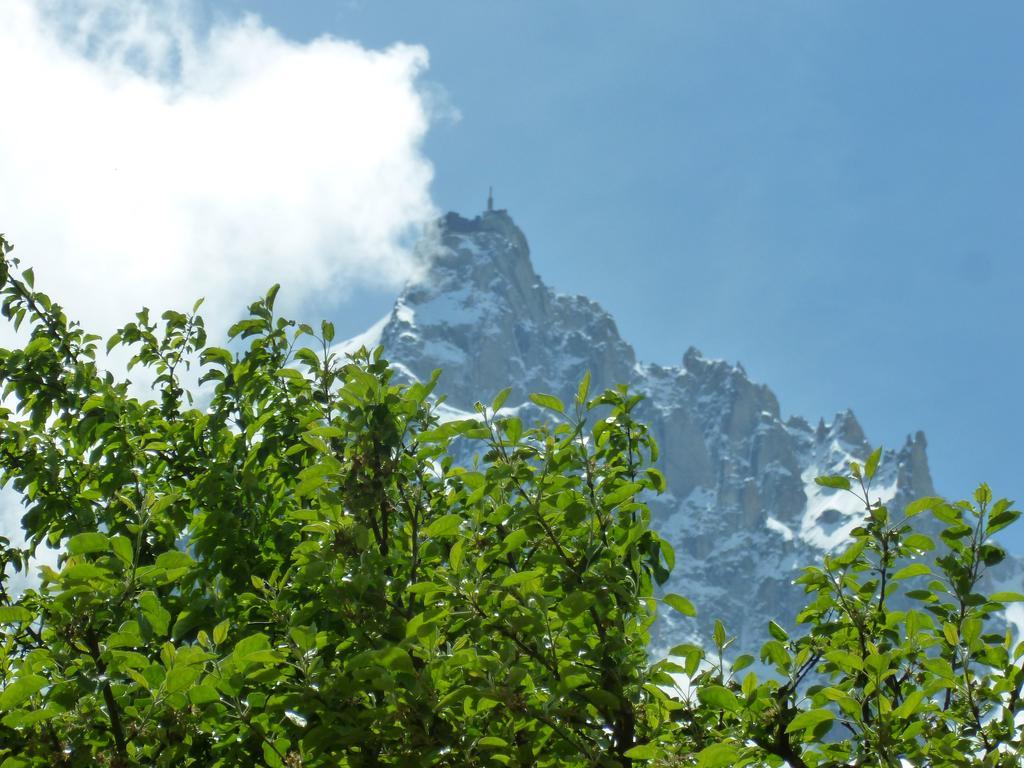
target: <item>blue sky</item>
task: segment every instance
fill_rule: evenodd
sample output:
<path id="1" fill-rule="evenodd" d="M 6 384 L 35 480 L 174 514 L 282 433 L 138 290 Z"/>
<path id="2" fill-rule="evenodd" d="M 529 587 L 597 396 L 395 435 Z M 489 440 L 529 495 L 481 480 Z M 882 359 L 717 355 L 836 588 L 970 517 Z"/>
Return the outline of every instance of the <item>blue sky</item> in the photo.
<path id="1" fill-rule="evenodd" d="M 25 0 L 12 0 L 0 13 L 35 49 L 7 45 L 0 81 L 11 113 L 30 117 L 0 125 L 1 224 L 25 255 L 68 252 L 81 263 L 114 253 L 94 290 L 70 260 L 36 271 L 61 296 L 61 279 L 94 303 L 80 312 L 103 328 L 106 308 L 170 302 L 186 307 L 201 274 L 211 312 L 220 293 L 237 306 L 266 282 L 281 279 L 296 308 L 334 315 L 341 332 L 356 334 L 386 312 L 408 267 L 396 243 L 409 222 L 433 206 L 471 215 L 483 208 L 488 185 L 529 236 L 537 269 L 556 291 L 587 294 L 608 308 L 643 360 L 677 365 L 688 345 L 742 365 L 778 394 L 784 413 L 815 419 L 852 406 L 872 440 L 897 448 L 909 433 L 923 428 L 939 492 L 962 497 L 983 479 L 1000 495 L 1022 498 L 1024 326 L 1017 313 L 1024 276 L 1024 45 L 1024 5 L 1016 2 L 666 2 L 417 0 L 288 3 L 248 0 L 199 0 L 199 22 L 232 26 L 247 11 L 263 19 L 195 52 L 193 32 L 181 30 L 181 2 L 57 0 L 51 6 L 79 10 L 128 9 L 146 24 L 58 44 Z M 96 101 L 73 113 L 57 109 L 84 91 L 77 77 L 90 68 Z M 340 45 L 308 46 L 324 35 L 388 53 L 376 58 Z M 45 125 L 73 126 L 35 153 L 28 150 Z M 339 218 L 368 198 L 371 229 Z M 115 301 L 94 300 L 110 282 L 135 271 Z M 247 242 L 237 240 L 256 212 L 273 211 Z M 195 239 L 168 237 L 183 220 L 200 225 Z M 308 201 L 326 189 L 331 205 L 309 217 Z M 220 138 L 173 142 L 200 125 Z M 130 80 L 116 61 L 147 69 L 147 78 Z M 283 87 L 269 63 L 301 78 Z M 192 62 L 178 83 L 161 70 Z M 1011 549 L 1024 553 L 1024 530 L 1009 538 Z M 249 260 L 216 260 L 233 246 Z M 383 160 L 365 163 L 364 140 Z M 36 215 L 42 209 L 66 221 L 59 226 Z M 144 266 L 134 257 L 142 242 L 150 255 Z M 384 253 L 369 263 L 351 254 Z"/>
<path id="2" fill-rule="evenodd" d="M 439 206 L 471 214 L 482 208 L 488 183 L 529 236 L 537 269 L 556 290 L 588 294 L 614 313 L 621 330 L 645 360 L 676 364 L 691 343 L 710 356 L 741 361 L 752 376 L 773 386 L 785 412 L 814 418 L 853 406 L 871 439 L 896 448 L 910 431 L 925 430 L 939 492 L 961 497 L 983 479 L 1010 498 L 1024 496 L 1022 473 L 1024 326 L 1018 311 L 1024 278 L 1024 71 L 1024 5 L 1017 3 L 751 2 L 518 2 L 303 3 L 301 11 L 275 3 L 245 3 L 274 26 L 299 39 L 328 33 L 378 47 L 401 41 L 424 44 L 431 56 L 425 80 L 443 88 L 462 120 L 435 122 L 424 147 L 435 168 L 433 196 Z M 390 292 L 338 307 L 339 321 L 353 332 L 388 306 Z M 1016 532 L 1010 547 L 1024 552 L 1024 534 Z"/>

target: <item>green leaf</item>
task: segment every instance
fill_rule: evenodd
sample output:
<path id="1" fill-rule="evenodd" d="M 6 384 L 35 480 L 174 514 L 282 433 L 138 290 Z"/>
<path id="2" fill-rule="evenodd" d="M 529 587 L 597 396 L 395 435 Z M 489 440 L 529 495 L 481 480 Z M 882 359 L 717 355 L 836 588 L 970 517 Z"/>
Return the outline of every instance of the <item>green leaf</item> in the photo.
<path id="1" fill-rule="evenodd" d="M 793 733 L 799 731 L 815 730 L 824 723 L 831 723 L 834 719 L 834 715 L 831 711 L 823 709 L 814 709 L 801 712 L 795 716 L 786 729 L 786 733 Z"/>
<path id="2" fill-rule="evenodd" d="M 720 620 L 716 619 L 714 623 L 713 636 L 713 640 L 716 646 L 720 648 L 725 646 L 727 638 L 725 627 Z"/>
<path id="3" fill-rule="evenodd" d="M 412 660 L 407 651 L 397 646 L 392 646 L 383 650 L 378 657 L 378 663 L 382 666 L 399 672 L 403 672 L 413 674 L 415 670 Z"/>
<path id="4" fill-rule="evenodd" d="M 155 565 L 159 568 L 167 569 L 168 571 L 192 567 L 194 563 L 193 559 L 186 553 L 179 550 L 171 550 L 162 553 L 156 558 Z"/>
<path id="5" fill-rule="evenodd" d="M 0 710 L 9 710 L 19 705 L 48 684 L 47 680 L 41 676 L 33 674 L 29 674 L 17 678 L 6 685 L 0 693 Z"/>
<path id="6" fill-rule="evenodd" d="M 774 620 L 770 620 L 768 628 L 772 637 L 779 641 L 785 642 L 788 638 L 788 633 L 778 624 Z"/>
<path id="7" fill-rule="evenodd" d="M 570 616 L 577 616 L 594 604 L 596 600 L 595 596 L 591 593 L 578 590 L 574 590 L 566 595 L 561 602 L 561 608 L 565 610 Z"/>
<path id="8" fill-rule="evenodd" d="M 453 571 L 457 571 L 460 569 L 464 555 L 464 539 L 457 539 L 450 548 L 449 553 L 449 563 L 450 567 Z"/>
<path id="9" fill-rule="evenodd" d="M 882 455 L 882 447 L 878 446 L 870 455 L 866 463 L 864 473 L 866 478 L 869 480 L 874 477 Z"/>
<path id="10" fill-rule="evenodd" d="M 697 764 L 698 768 L 730 768 L 736 764 L 739 754 L 737 749 L 729 744 L 719 743 L 721 744 L 714 744 L 701 750 L 697 755 Z"/>
<path id="11" fill-rule="evenodd" d="M 842 476 L 820 476 L 815 478 L 815 482 L 820 486 L 836 489 L 845 490 L 850 490 L 851 486 L 849 478 Z"/>
<path id="12" fill-rule="evenodd" d="M 990 594 L 987 598 L 991 601 L 1004 603 L 1011 602 L 1024 602 L 1024 594 L 1018 592 L 1006 591 L 1001 591 Z"/>
<path id="13" fill-rule="evenodd" d="M 443 538 L 457 535 L 463 519 L 461 515 L 452 513 L 441 516 L 434 521 L 426 528 L 425 535 L 429 538 Z"/>
<path id="14" fill-rule="evenodd" d="M 512 387 L 506 387 L 497 394 L 492 401 L 491 408 L 492 412 L 497 412 L 505 403 L 512 390 Z"/>
<path id="15" fill-rule="evenodd" d="M 509 442 L 513 444 L 517 444 L 523 432 L 523 426 L 521 420 L 516 417 L 510 417 L 502 421 L 502 428 Z"/>
<path id="16" fill-rule="evenodd" d="M 34 615 L 27 609 L 21 606 L 0 606 L 0 624 L 17 623 L 22 623 L 31 621 Z"/>
<path id="17" fill-rule="evenodd" d="M 154 592 L 147 591 L 140 594 L 138 600 L 141 612 L 157 637 L 166 637 L 171 619 L 171 613 L 165 609 Z"/>
<path id="18" fill-rule="evenodd" d="M 316 491 L 326 484 L 328 479 L 325 474 L 318 472 L 312 472 L 301 479 L 301 481 L 295 486 L 294 492 L 297 497 L 302 498 L 314 496 Z"/>
<path id="19" fill-rule="evenodd" d="M 912 577 L 931 574 L 931 569 L 923 563 L 912 563 L 892 574 L 892 580 L 900 580 Z"/>
<path id="20" fill-rule="evenodd" d="M 45 336 L 37 336 L 28 343 L 24 349 L 24 353 L 26 356 L 30 356 L 40 352 L 49 351 L 53 349 L 53 344 L 51 340 Z"/>
<path id="21" fill-rule="evenodd" d="M 478 740 L 477 744 L 481 747 L 496 748 L 508 747 L 508 743 L 505 739 L 495 736 L 484 736 Z"/>
<path id="22" fill-rule="evenodd" d="M 642 491 L 644 487 L 642 483 L 627 482 L 619 485 L 613 490 L 604 496 L 604 504 L 610 508 L 633 498 L 638 492 Z"/>
<path id="23" fill-rule="evenodd" d="M 742 654 L 736 658 L 732 665 L 732 672 L 736 673 L 750 666 L 755 660 L 753 656 L 749 654 Z"/>
<path id="24" fill-rule="evenodd" d="M 663 474 L 658 469 L 650 468 L 644 471 L 651 488 L 658 493 L 663 493 L 667 488 L 667 482 Z"/>
<path id="25" fill-rule="evenodd" d="M 466 419 L 462 420 L 454 420 L 445 422 L 432 430 L 422 432 L 418 435 L 421 442 L 442 442 L 454 437 L 468 435 L 481 427 L 481 422 L 476 419 Z"/>
<path id="26" fill-rule="evenodd" d="M 986 530 L 986 535 L 990 536 L 1015 522 L 1020 517 L 1020 511 L 1009 509 L 1010 503 L 1004 499 L 997 502 L 990 515 L 989 520 Z"/>
<path id="27" fill-rule="evenodd" d="M 981 483 L 975 491 L 974 496 L 976 502 L 980 505 L 985 505 L 991 502 L 992 496 L 991 490 L 987 484 Z"/>
<path id="28" fill-rule="evenodd" d="M 215 626 L 212 633 L 213 642 L 218 645 L 222 643 L 226 638 L 229 630 L 230 624 L 229 620 L 225 619 Z"/>
<path id="29" fill-rule="evenodd" d="M 542 577 L 545 572 L 541 569 L 534 569 L 520 572 L 513 573 L 504 578 L 500 586 L 507 587 L 515 586 L 529 582 Z"/>
<path id="30" fill-rule="evenodd" d="M 119 535 L 114 537 L 110 540 L 111 547 L 115 556 L 125 565 L 129 566 L 133 563 L 134 555 L 132 543 L 127 537 Z"/>
<path id="31" fill-rule="evenodd" d="M 530 395 L 529 399 L 534 403 L 542 407 L 553 411 L 560 414 L 564 414 L 564 405 L 556 396 L 548 394 L 536 393 Z"/>
<path id="32" fill-rule="evenodd" d="M 859 558 L 866 548 L 868 541 L 867 537 L 863 537 L 858 539 L 839 555 L 833 558 L 833 562 L 838 565 L 849 565 L 855 562 Z"/>
<path id="33" fill-rule="evenodd" d="M 835 650 L 825 653 L 825 658 L 829 661 L 848 672 L 853 671 L 861 671 L 864 667 L 862 659 L 854 654 L 840 650 Z"/>
<path id="34" fill-rule="evenodd" d="M 624 757 L 637 760 L 645 760 L 657 758 L 662 754 L 662 750 L 652 743 L 649 743 L 641 745 L 635 746 L 623 753 Z"/>
<path id="35" fill-rule="evenodd" d="M 215 702 L 220 700 L 220 695 L 215 687 L 209 683 L 205 682 L 189 689 L 188 694 L 190 702 L 194 705 L 200 705 Z"/>
<path id="36" fill-rule="evenodd" d="M 51 704 L 45 707 L 29 711 L 23 710 L 14 710 L 2 718 L 1 723 L 9 728 L 22 729 L 31 728 L 39 723 L 53 718 L 62 713 L 61 709 Z M 9 762 L 5 761 L 0 766 L 7 766 Z M 17 763 L 26 767 L 29 763 Z M 4 754 L 0 750 L 0 755 Z"/>
<path id="37" fill-rule="evenodd" d="M 959 632 L 957 626 L 954 624 L 948 622 L 943 624 L 943 633 L 947 641 L 951 646 L 955 646 L 959 644 Z"/>
<path id="38" fill-rule="evenodd" d="M 307 431 L 300 436 L 306 443 L 314 448 L 321 454 L 329 456 L 333 453 L 333 450 L 327 442 L 320 436 L 310 431 Z"/>
<path id="39" fill-rule="evenodd" d="M 711 685 L 704 687 L 698 688 L 697 692 L 698 698 L 701 702 L 712 709 L 730 711 L 739 711 L 742 707 L 739 701 L 733 692 L 722 686 L 718 685 Z"/>
<path id="40" fill-rule="evenodd" d="M 516 552 L 527 542 L 529 535 L 525 528 L 520 528 L 513 531 L 506 536 L 502 544 L 502 554 L 507 554 Z"/>
<path id="41" fill-rule="evenodd" d="M 980 637 L 983 626 L 982 619 L 975 617 L 965 618 L 963 622 L 963 631 L 962 636 L 965 643 L 969 646 L 973 645 Z"/>
<path id="42" fill-rule="evenodd" d="M 922 552 L 926 551 L 930 551 L 934 549 L 935 545 L 930 537 L 921 533 L 913 533 L 906 536 L 903 542 L 905 546 Z"/>
<path id="43" fill-rule="evenodd" d="M 756 674 L 753 672 L 749 672 L 743 679 L 741 686 L 741 691 L 746 698 L 750 699 L 754 694 L 758 686 L 758 682 Z"/>
<path id="44" fill-rule="evenodd" d="M 908 718 L 919 709 L 926 695 L 925 691 L 921 690 L 915 690 L 910 692 L 899 707 L 893 712 L 896 716 L 902 719 Z"/>
<path id="45" fill-rule="evenodd" d="M 861 704 L 846 692 L 833 687 L 824 687 L 821 692 L 829 700 L 837 703 L 844 713 L 856 720 L 860 719 L 862 715 Z"/>
<path id="46" fill-rule="evenodd" d="M 259 654 L 264 653 L 270 649 L 270 644 L 269 639 L 264 633 L 255 633 L 238 641 L 235 646 L 232 652 L 232 658 L 238 663 L 242 665 L 247 664 L 250 660 L 257 661 L 253 657 Z"/>
<path id="47" fill-rule="evenodd" d="M 670 542 L 663 538 L 659 537 L 658 546 L 661 554 L 665 561 L 666 568 L 670 571 L 674 569 L 675 563 L 675 552 Z"/>
<path id="48" fill-rule="evenodd" d="M 198 667 L 190 666 L 175 666 L 168 672 L 164 682 L 164 688 L 167 693 L 173 693 L 183 691 L 193 684 L 200 675 L 201 671 Z"/>
<path id="49" fill-rule="evenodd" d="M 581 405 L 585 405 L 589 394 L 591 379 L 591 374 L 590 370 L 586 370 L 578 386 L 577 393 L 577 400 Z"/>
<path id="50" fill-rule="evenodd" d="M 284 768 L 284 763 L 276 747 L 269 740 L 265 740 L 261 743 L 263 760 L 269 768 Z"/>
<path id="51" fill-rule="evenodd" d="M 905 517 L 909 518 L 936 507 L 944 505 L 943 499 L 936 497 L 922 497 L 908 504 L 904 511 Z"/>
<path id="52" fill-rule="evenodd" d="M 106 535 L 96 532 L 87 532 L 75 535 L 67 542 L 67 549 L 70 554 L 78 554 L 100 552 L 110 550 L 110 540 Z"/>
<path id="53" fill-rule="evenodd" d="M 677 594 L 667 594 L 661 599 L 666 603 L 684 616 L 693 617 L 697 615 L 697 611 L 691 601 L 684 597 Z"/>
<path id="54" fill-rule="evenodd" d="M 92 563 L 81 562 L 67 565 L 61 570 L 61 576 L 64 580 L 71 581 L 81 581 L 85 582 L 108 577 L 111 575 L 109 571 Z"/>

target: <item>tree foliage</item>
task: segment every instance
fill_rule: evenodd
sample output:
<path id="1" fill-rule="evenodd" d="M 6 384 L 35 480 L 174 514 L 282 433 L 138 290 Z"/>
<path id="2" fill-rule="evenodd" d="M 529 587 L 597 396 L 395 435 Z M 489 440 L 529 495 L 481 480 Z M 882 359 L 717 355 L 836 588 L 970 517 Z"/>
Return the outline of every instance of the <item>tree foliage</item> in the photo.
<path id="1" fill-rule="evenodd" d="M 312 328 L 274 316 L 274 289 L 228 332 L 237 351 L 208 345 L 200 316 L 167 311 L 157 323 L 144 311 L 109 340 L 107 349 L 128 348 L 134 370 L 152 373 L 158 398 L 146 401 L 96 364 L 97 343 L 7 262 L 3 274 L 3 314 L 31 329 L 24 348 L 0 351 L 0 375 L 9 407 L 1 414 L 3 478 L 25 497 L 24 529 L 32 542 L 64 547 L 58 569 L 42 568 L 42 584 L 18 597 L 3 593 L 4 650 L 0 659 L 0 737 L 10 765 L 91 765 L 98 756 L 111 765 L 614 765 L 661 726 L 664 694 L 652 684 L 660 672 L 646 660 L 647 629 L 655 616 L 652 580 L 666 577 L 672 553 L 651 529 L 639 495 L 664 483 L 648 465 L 653 442 L 630 414 L 639 398 L 611 391 L 590 400 L 585 382 L 569 414 L 554 397 L 536 400 L 560 412 L 559 425 L 526 428 L 514 417 L 495 419 L 502 395 L 476 419 L 440 424 L 430 399 L 434 383 L 397 385 L 378 351 L 341 359 L 331 351 L 332 327 Z M 181 381 L 191 365 L 210 391 L 199 409 Z M 451 453 L 456 439 L 480 446 L 477 466 L 459 466 Z M 25 564 L 26 553 L 6 549 L 8 562 Z"/>
<path id="2" fill-rule="evenodd" d="M 502 409 L 507 390 L 470 420 L 441 422 L 433 392 L 436 382 L 399 384 L 378 350 L 338 356 L 329 322 L 316 329 L 275 315 L 273 289 L 230 329 L 228 347 L 210 346 L 198 308 L 153 319 L 145 309 L 106 342 L 107 351 L 127 354 L 132 375 L 153 382 L 152 397 L 97 365 L 99 337 L 86 333 L 32 283 L 0 237 L 0 302 L 26 343 L 0 352 L 0 473 L 24 501 L 24 549 L 0 540 L 0 766 L 357 766 L 902 765 L 1018 765 L 1023 647 L 996 629 L 995 615 L 1021 594 L 981 592 L 983 570 L 1004 556 L 990 536 L 1018 515 L 983 486 L 972 503 L 923 499 L 896 517 L 870 497 L 879 454 L 852 470 L 867 513 L 849 548 L 804 572 L 808 601 L 794 638 L 773 622 L 759 656 L 733 656 L 726 627 L 717 624 L 712 649 L 678 646 L 672 660 L 650 661 L 647 634 L 659 606 L 693 615 L 686 597 L 656 591 L 673 567 L 673 550 L 651 529 L 644 499 L 664 488 L 652 439 L 632 415 L 639 398 L 621 389 L 590 395 L 586 379 L 568 407 L 550 394 L 532 397 L 553 418 L 531 426 Z M 42 566 L 39 584 L 16 595 L 8 586 L 12 571 L 25 569 L 38 546 L 59 548 L 57 567 Z M 946 526 L 937 542 L 912 528 L 912 517 L 928 511 Z M 823 478 L 831 487 L 851 489 L 850 478 Z"/>
<path id="3" fill-rule="evenodd" d="M 859 495 L 866 512 L 847 549 L 805 569 L 798 581 L 807 591 L 808 603 L 796 618 L 802 632 L 794 638 L 773 622 L 759 659 L 776 673 L 762 681 L 753 671 L 741 676 L 754 657 L 742 657 L 729 669 L 713 662 L 696 678 L 699 707 L 689 727 L 695 738 L 709 740 L 697 763 L 706 766 L 752 765 L 829 766 L 1019 766 L 1024 752 L 1020 726 L 1024 716 L 1022 657 L 1024 646 L 999 619 L 1008 604 L 1024 601 L 1024 593 L 983 591 L 984 571 L 1006 557 L 990 537 L 1020 516 L 1006 499 L 994 502 L 989 487 L 981 485 L 971 501 L 949 502 L 933 497 L 918 499 L 897 516 L 871 496 L 871 484 L 881 453 L 876 450 L 864 466 L 853 462 L 850 476 L 818 478 L 819 484 Z M 937 541 L 913 527 L 914 517 L 929 512 L 943 525 Z M 689 648 L 692 659 L 705 658 L 702 652 Z M 716 644 L 728 642 L 722 633 Z"/>

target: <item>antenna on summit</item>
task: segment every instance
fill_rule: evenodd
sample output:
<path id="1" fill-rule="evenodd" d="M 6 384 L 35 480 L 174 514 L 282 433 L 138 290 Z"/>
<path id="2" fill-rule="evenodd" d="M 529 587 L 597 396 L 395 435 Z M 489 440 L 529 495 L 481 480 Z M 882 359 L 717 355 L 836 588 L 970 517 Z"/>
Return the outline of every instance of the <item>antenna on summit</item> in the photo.
<path id="1" fill-rule="evenodd" d="M 489 191 L 487 203 L 487 211 L 492 213 L 494 209 L 493 206 L 493 187 L 489 187 Z"/>

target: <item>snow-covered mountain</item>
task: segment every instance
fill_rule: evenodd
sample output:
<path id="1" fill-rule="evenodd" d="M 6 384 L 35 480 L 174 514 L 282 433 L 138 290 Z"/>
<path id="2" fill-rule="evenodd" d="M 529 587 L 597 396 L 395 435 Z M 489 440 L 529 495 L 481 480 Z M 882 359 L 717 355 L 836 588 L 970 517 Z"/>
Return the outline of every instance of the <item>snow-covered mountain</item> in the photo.
<path id="1" fill-rule="evenodd" d="M 676 547 L 677 567 L 667 588 L 688 596 L 699 609 L 698 620 L 670 619 L 660 625 L 660 646 L 689 637 L 708 637 L 713 619 L 721 617 L 740 648 L 750 648 L 763 639 L 769 618 L 789 625 L 802 603 L 802 590 L 791 583 L 800 570 L 840 543 L 864 515 L 853 496 L 816 486 L 815 476 L 844 472 L 851 459 L 865 460 L 870 445 L 851 410 L 814 426 L 798 416 L 783 420 L 777 398 L 767 386 L 752 382 L 741 366 L 706 358 L 692 346 L 675 368 L 640 363 L 608 313 L 586 297 L 555 294 L 533 270 L 526 238 L 505 210 L 490 210 L 470 220 L 450 212 L 440 221 L 438 231 L 419 246 L 427 267 L 423 277 L 406 286 L 390 313 L 366 333 L 342 345 L 342 349 L 383 344 L 387 358 L 408 378 L 427 378 L 436 367 L 444 370 L 439 386 L 450 406 L 472 412 L 474 403 L 512 385 L 509 407 L 525 401 L 530 392 L 548 392 L 570 401 L 585 370 L 592 371 L 591 392 L 621 383 L 647 395 L 639 415 L 648 423 L 661 449 L 659 464 L 667 479 L 669 491 L 651 503 L 655 527 Z M 898 506 L 917 496 L 934 494 L 923 433 L 918 432 L 899 451 L 887 451 L 871 495 Z"/>

